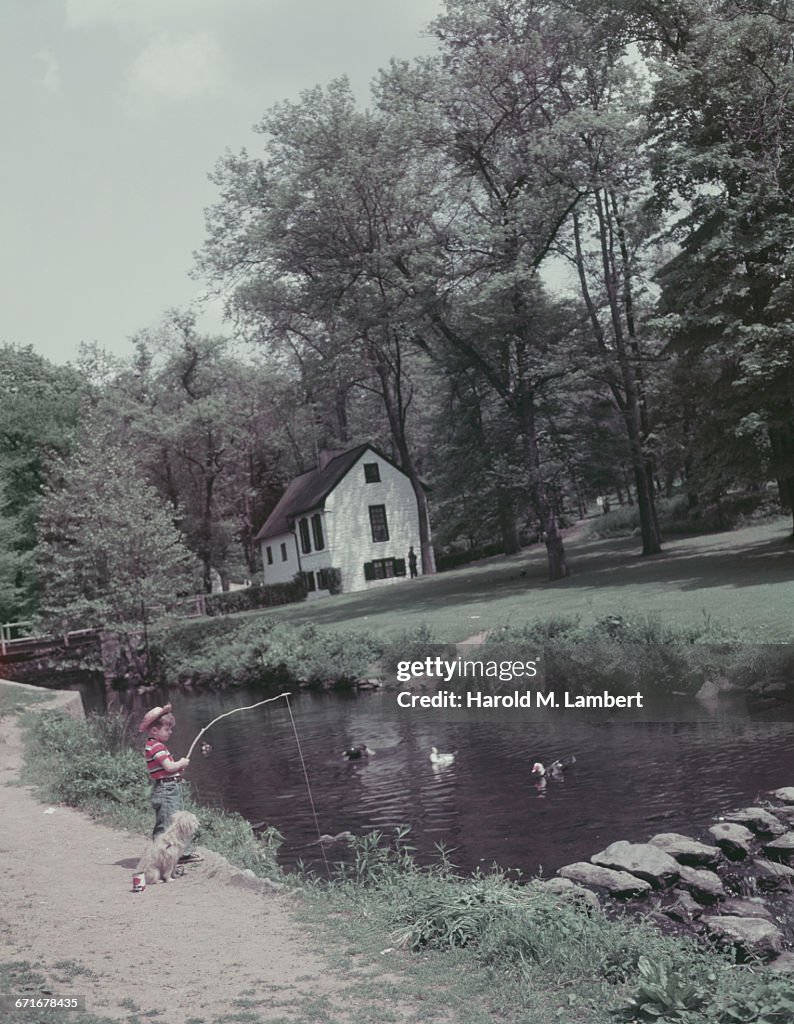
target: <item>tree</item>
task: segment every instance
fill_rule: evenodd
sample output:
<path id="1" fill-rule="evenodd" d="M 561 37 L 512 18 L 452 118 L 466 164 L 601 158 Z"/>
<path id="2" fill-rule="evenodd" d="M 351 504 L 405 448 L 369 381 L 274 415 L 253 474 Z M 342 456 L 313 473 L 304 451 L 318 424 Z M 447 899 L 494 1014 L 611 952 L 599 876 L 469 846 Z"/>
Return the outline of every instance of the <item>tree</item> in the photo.
<path id="1" fill-rule="evenodd" d="M 68 453 L 81 413 L 89 398 L 89 388 L 83 378 L 71 367 L 57 367 L 33 352 L 32 348 L 6 345 L 0 349 L 0 535 L 0 617 L 3 621 L 28 617 L 36 611 L 37 586 L 33 554 L 37 541 L 37 518 L 49 460 Z"/>
<path id="2" fill-rule="evenodd" d="M 758 419 L 767 432 L 770 472 L 776 477 L 782 505 L 794 512 L 794 153 L 790 144 L 794 121 L 794 6 L 786 0 L 766 4 L 714 0 L 701 6 L 685 46 L 660 66 L 653 104 L 654 165 L 657 201 L 675 221 L 672 231 L 682 250 L 661 272 L 663 322 L 671 350 L 722 362 L 741 416 L 735 418 L 734 433 L 745 435 Z"/>
<path id="3" fill-rule="evenodd" d="M 42 615 L 46 623 L 61 629 L 81 627 L 101 628 L 117 633 L 123 653 L 138 678 L 145 679 L 151 671 L 148 646 L 148 627 L 172 601 L 195 590 L 196 564 L 174 522 L 174 512 L 141 476 L 134 453 L 106 431 L 88 429 L 69 460 L 60 462 L 42 501 L 40 528 L 39 568 L 42 590 Z"/>

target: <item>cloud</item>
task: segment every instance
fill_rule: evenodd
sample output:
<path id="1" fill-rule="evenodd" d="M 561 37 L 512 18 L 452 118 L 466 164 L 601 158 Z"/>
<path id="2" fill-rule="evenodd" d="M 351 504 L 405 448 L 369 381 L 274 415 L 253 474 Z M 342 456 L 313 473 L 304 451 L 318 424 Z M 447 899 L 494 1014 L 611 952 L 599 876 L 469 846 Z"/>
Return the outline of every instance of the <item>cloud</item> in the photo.
<path id="1" fill-rule="evenodd" d="M 51 50 L 44 49 L 37 52 L 35 55 L 36 60 L 42 63 L 43 67 L 42 73 L 39 82 L 43 89 L 52 94 L 57 96 L 61 91 L 60 66 L 55 56 Z"/>
<path id="2" fill-rule="evenodd" d="M 128 73 L 128 94 L 132 100 L 167 100 L 182 101 L 205 95 L 224 93 L 228 84 L 228 76 L 222 50 L 214 36 L 206 31 L 179 37 L 163 33 L 154 38 L 139 52 Z"/>
<path id="3" fill-rule="evenodd" d="M 225 5 L 215 0 L 66 0 L 66 24 L 68 29 L 82 29 L 108 25 L 145 32 L 161 30 L 165 26 L 174 26 L 223 12 Z M 226 0 L 233 5 L 234 0 Z"/>

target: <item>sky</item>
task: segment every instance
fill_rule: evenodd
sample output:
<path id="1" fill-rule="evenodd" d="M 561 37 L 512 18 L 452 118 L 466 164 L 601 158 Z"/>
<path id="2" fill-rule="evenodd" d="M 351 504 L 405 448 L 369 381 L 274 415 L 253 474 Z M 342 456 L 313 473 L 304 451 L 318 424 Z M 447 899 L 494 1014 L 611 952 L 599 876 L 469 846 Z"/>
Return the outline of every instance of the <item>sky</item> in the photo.
<path id="1" fill-rule="evenodd" d="M 3 16 L 0 67 L 4 150 L 0 165 L 0 218 L 4 244 L 0 248 L 0 342 L 27 346 L 59 365 L 76 359 L 81 342 L 95 343 L 116 356 L 131 355 L 130 337 L 158 324 L 167 309 L 195 307 L 200 331 L 226 332 L 218 299 L 207 300 L 200 282 L 190 279 L 194 253 L 205 239 L 204 210 L 219 197 L 207 175 L 227 150 L 257 153 L 261 140 L 251 129 L 275 102 L 298 98 L 301 91 L 346 73 L 363 104 L 372 78 L 393 57 L 413 58 L 433 49 L 423 28 L 442 8 L 440 0 L 161 0 L 0 0 Z"/>

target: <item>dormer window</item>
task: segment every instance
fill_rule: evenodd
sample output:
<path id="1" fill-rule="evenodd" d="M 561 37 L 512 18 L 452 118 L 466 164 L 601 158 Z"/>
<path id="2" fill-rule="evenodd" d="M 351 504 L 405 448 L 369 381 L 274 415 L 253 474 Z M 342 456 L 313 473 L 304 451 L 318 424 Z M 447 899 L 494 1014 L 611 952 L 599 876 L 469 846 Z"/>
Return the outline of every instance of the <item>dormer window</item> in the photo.
<path id="1" fill-rule="evenodd" d="M 379 466 L 378 463 L 364 463 L 365 482 L 369 483 L 380 482 Z"/>

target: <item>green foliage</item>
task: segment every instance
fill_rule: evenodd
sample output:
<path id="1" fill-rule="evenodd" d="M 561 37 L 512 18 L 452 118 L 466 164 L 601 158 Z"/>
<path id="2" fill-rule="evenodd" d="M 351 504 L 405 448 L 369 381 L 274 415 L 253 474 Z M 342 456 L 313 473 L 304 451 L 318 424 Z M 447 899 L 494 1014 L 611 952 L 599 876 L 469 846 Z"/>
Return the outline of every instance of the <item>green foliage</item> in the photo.
<path id="1" fill-rule="evenodd" d="M 231 614 L 254 609 L 278 606 L 305 600 L 306 596 L 305 587 L 298 578 L 293 582 L 266 586 L 258 582 L 239 590 L 212 594 L 205 597 L 207 616 Z"/>
<path id="2" fill-rule="evenodd" d="M 129 722 L 124 718 L 108 717 L 106 721 L 96 718 L 82 722 L 61 714 L 45 713 L 29 716 L 26 722 L 29 750 L 26 770 L 40 785 L 47 799 L 96 811 L 109 804 L 120 805 L 127 809 L 140 808 L 147 799 L 148 789 L 146 773 L 142 769 L 141 753 L 125 745 L 121 737 L 128 734 Z"/>
<path id="3" fill-rule="evenodd" d="M 312 624 L 293 626 L 271 618 L 260 617 L 240 620 L 211 620 L 210 624 L 200 623 L 182 624 L 158 634 L 157 647 L 169 676 L 215 685 L 288 686 L 298 683 L 313 685 L 346 685 L 370 674 L 371 667 L 382 651 L 382 641 L 370 639 L 359 633 L 332 633 L 321 631 Z"/>
<path id="4" fill-rule="evenodd" d="M 663 536 L 684 536 L 718 532 L 744 525 L 747 521 L 761 516 L 779 514 L 779 506 L 771 502 L 765 490 L 726 494 L 719 499 L 689 508 L 687 496 L 683 495 L 656 501 L 660 530 Z M 636 506 L 622 506 L 611 510 L 608 514 L 589 519 L 584 526 L 584 535 L 589 538 L 602 539 L 613 537 L 636 536 L 640 528 L 639 513 Z"/>

